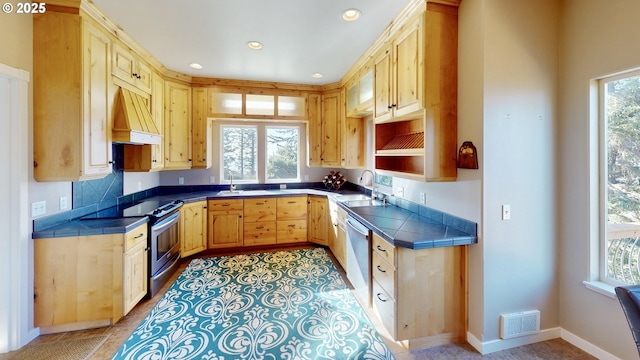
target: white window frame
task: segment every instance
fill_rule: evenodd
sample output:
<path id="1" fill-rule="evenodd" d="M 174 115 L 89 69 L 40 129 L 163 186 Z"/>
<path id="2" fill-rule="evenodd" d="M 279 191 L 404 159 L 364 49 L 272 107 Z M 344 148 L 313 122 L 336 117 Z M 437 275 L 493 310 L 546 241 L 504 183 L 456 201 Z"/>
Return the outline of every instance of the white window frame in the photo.
<path id="1" fill-rule="evenodd" d="M 306 122 L 302 121 L 286 121 L 281 120 L 275 121 L 270 120 L 266 121 L 255 121 L 220 119 L 215 119 L 214 133 L 218 133 L 216 137 L 220 140 L 216 151 L 218 151 L 218 168 L 219 184 L 230 184 L 229 178 L 224 172 L 224 147 L 223 136 L 225 127 L 246 127 L 257 128 L 258 153 L 257 154 L 257 180 L 241 180 L 233 179 L 233 184 L 269 184 L 280 183 L 282 184 L 300 182 L 304 164 L 303 159 L 306 159 L 306 147 L 303 143 L 306 135 Z M 298 170 L 296 179 L 277 179 L 267 180 L 267 146 L 266 131 L 267 127 L 272 128 L 285 128 L 289 127 L 298 129 Z"/>
<path id="2" fill-rule="evenodd" d="M 289 125 L 266 125 L 264 129 L 265 148 L 264 155 L 264 174 L 263 174 L 265 183 L 284 183 L 299 182 L 301 178 L 301 169 L 302 161 L 301 163 L 302 153 L 301 149 L 302 147 L 301 140 L 302 142 L 302 125 L 295 126 Z M 268 179 L 267 175 L 268 171 L 267 164 L 268 166 L 268 152 L 266 151 L 267 145 L 267 130 L 270 129 L 294 129 L 294 128 L 298 130 L 298 147 L 297 152 L 298 156 L 297 163 L 298 163 L 296 177 L 289 179 Z"/>
<path id="3" fill-rule="evenodd" d="M 634 70 L 615 74 L 594 80 L 592 84 L 591 101 L 596 107 L 591 110 L 592 117 L 591 121 L 593 132 L 589 142 L 597 144 L 596 148 L 592 146 L 590 155 L 591 163 L 598 163 L 597 169 L 591 172 L 591 177 L 596 185 L 591 197 L 592 207 L 590 232 L 592 240 L 591 253 L 590 280 L 585 282 L 586 287 L 610 297 L 615 297 L 614 287 L 626 284 L 607 276 L 607 256 L 608 198 L 608 146 L 606 92 L 605 84 L 621 79 L 640 76 L 640 69 Z"/>

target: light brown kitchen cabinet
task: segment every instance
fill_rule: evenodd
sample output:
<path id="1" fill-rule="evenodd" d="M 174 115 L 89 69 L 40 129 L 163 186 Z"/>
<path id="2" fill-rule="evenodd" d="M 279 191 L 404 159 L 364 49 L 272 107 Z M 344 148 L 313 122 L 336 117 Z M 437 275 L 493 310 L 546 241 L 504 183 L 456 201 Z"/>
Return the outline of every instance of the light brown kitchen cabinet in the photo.
<path id="1" fill-rule="evenodd" d="M 137 57 L 132 50 L 123 44 L 117 41 L 114 41 L 112 53 L 112 74 L 116 77 L 148 94 L 151 94 L 152 73 L 151 68 L 142 60 Z"/>
<path id="2" fill-rule="evenodd" d="M 244 233 L 243 240 L 245 246 L 256 245 L 266 245 L 275 244 L 277 235 L 276 218 L 276 209 L 277 203 L 276 198 L 269 197 L 263 198 L 249 198 L 244 200 L 244 210 L 243 214 L 244 222 Z"/>
<path id="3" fill-rule="evenodd" d="M 197 201 L 199 202 L 185 203 L 181 208 L 181 220 L 180 231 L 181 257 L 186 257 L 198 253 L 207 249 L 207 201 Z"/>
<path id="4" fill-rule="evenodd" d="M 192 168 L 196 169 L 209 169 L 212 165 L 212 159 L 211 155 L 212 149 L 212 122 L 207 119 L 207 101 L 208 97 L 206 88 L 192 88 L 192 115 L 193 137 L 193 155 Z"/>
<path id="5" fill-rule="evenodd" d="M 321 95 L 313 94 L 309 94 L 309 126 L 308 130 L 309 152 L 309 166 L 335 167 L 341 165 L 341 139 L 342 121 L 344 108 L 341 99 L 341 90 L 325 92 Z"/>
<path id="6" fill-rule="evenodd" d="M 277 197 L 277 243 L 290 243 L 307 242 L 307 196 L 297 196 L 293 197 Z"/>
<path id="7" fill-rule="evenodd" d="M 243 246 L 243 199 L 224 199 L 222 200 L 208 200 L 207 205 L 207 235 L 208 239 L 207 244 L 208 249 L 235 247 L 239 247 Z"/>
<path id="8" fill-rule="evenodd" d="M 42 334 L 85 329 L 114 324 L 139 302 L 147 294 L 147 224 L 143 224 L 124 234 L 114 234 L 38 239 L 34 239 L 34 326 L 39 327 Z"/>
<path id="9" fill-rule="evenodd" d="M 353 79 L 349 81 L 345 87 L 346 89 L 346 117 L 365 117 L 373 113 L 374 87 L 374 82 L 373 69 L 371 65 L 366 65 L 361 68 Z"/>
<path id="10" fill-rule="evenodd" d="M 353 118 L 349 117 L 344 119 L 341 133 L 342 141 L 341 139 L 342 148 L 341 167 L 345 169 L 362 168 L 364 167 L 365 152 L 365 120 L 361 118 Z"/>
<path id="11" fill-rule="evenodd" d="M 375 63 L 375 141 L 375 170 L 383 174 L 425 181 L 455 181 L 457 173 L 457 7 L 428 2 L 425 11 L 401 29 L 398 36 L 394 38 L 391 48 L 385 50 Z"/>
<path id="12" fill-rule="evenodd" d="M 347 269 L 347 250 L 346 227 L 346 211 L 338 206 L 334 201 L 329 201 L 331 220 L 332 233 L 329 234 L 329 248 L 343 268 L 343 269 Z"/>
<path id="13" fill-rule="evenodd" d="M 395 247 L 375 233 L 372 240 L 372 299 L 374 312 L 378 315 L 383 325 L 395 341 L 405 341 L 409 349 L 455 342 L 464 339 L 466 313 L 464 279 L 465 248 L 461 246 L 444 247 L 418 250 L 399 247 Z"/>
<path id="14" fill-rule="evenodd" d="M 408 23 L 405 27 L 392 41 L 390 47 L 386 48 L 375 62 L 374 68 L 375 76 L 375 92 L 374 117 L 377 122 L 409 114 L 423 107 L 424 78 L 423 73 L 423 53 L 424 45 L 423 26 L 424 16 L 419 16 L 413 21 Z"/>
<path id="15" fill-rule="evenodd" d="M 125 315 L 147 295 L 149 278 L 148 273 L 148 261 L 147 234 L 148 230 L 145 224 L 125 234 L 125 242 L 123 258 L 123 295 L 124 307 L 123 311 Z"/>
<path id="16" fill-rule="evenodd" d="M 37 181 L 76 181 L 102 178 L 112 173 L 112 105 L 116 91 L 111 81 L 111 38 L 87 17 L 82 14 L 60 13 L 50 9 L 46 12 L 33 18 L 33 75 L 34 109 L 34 176 Z"/>
<path id="17" fill-rule="evenodd" d="M 192 165 L 192 101 L 191 88 L 186 85 L 172 81 L 165 80 L 165 94 L 164 138 L 165 170 L 186 169 L 190 169 Z"/>
<path id="18" fill-rule="evenodd" d="M 329 245 L 329 228 L 330 224 L 329 203 L 327 198 L 323 196 L 316 196 L 310 195 L 308 198 L 308 241 L 322 245 Z"/>

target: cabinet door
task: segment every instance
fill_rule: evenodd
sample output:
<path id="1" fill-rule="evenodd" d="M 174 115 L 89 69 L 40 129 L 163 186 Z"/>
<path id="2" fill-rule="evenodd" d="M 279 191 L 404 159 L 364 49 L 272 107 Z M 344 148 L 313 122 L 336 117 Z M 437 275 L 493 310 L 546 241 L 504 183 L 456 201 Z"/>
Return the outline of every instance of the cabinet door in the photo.
<path id="1" fill-rule="evenodd" d="M 147 246 L 146 240 L 139 243 L 134 247 L 124 253 L 123 262 L 123 303 L 125 316 L 140 300 L 146 296 L 147 292 L 148 277 L 147 272 L 148 263 Z"/>
<path id="2" fill-rule="evenodd" d="M 422 108 L 423 82 L 423 55 L 422 17 L 419 17 L 405 32 L 401 34 L 394 43 L 394 49 L 396 65 L 394 73 L 396 77 L 393 91 L 395 99 L 392 104 L 393 108 L 394 116 L 401 116 L 412 112 Z"/>
<path id="3" fill-rule="evenodd" d="M 165 109 L 164 126 L 165 158 L 165 169 L 191 169 L 191 153 L 192 149 L 191 136 L 191 89 L 187 86 L 169 81 L 165 81 Z"/>
<path id="4" fill-rule="evenodd" d="M 307 131 L 309 155 L 308 156 L 308 165 L 312 167 L 318 167 L 322 165 L 321 159 L 322 147 L 322 111 L 321 95 L 317 94 L 309 94 L 308 119 L 308 126 Z"/>
<path id="5" fill-rule="evenodd" d="M 276 205 L 277 203 L 276 198 L 250 198 L 244 200 L 244 210 L 243 215 L 245 223 L 272 221 L 276 221 Z"/>
<path id="6" fill-rule="evenodd" d="M 164 133 L 164 94 L 165 82 L 161 75 L 154 72 L 152 76 L 151 101 L 151 113 L 157 129 L 161 132 L 162 136 Z M 152 149 L 151 154 L 152 159 L 151 170 L 160 170 L 164 168 L 164 144 L 167 140 L 163 137 L 160 144 L 151 145 Z"/>
<path id="7" fill-rule="evenodd" d="M 207 249 L 206 226 L 206 202 L 202 201 L 183 205 L 181 209 L 181 257 L 186 257 L 205 250 Z"/>
<path id="8" fill-rule="evenodd" d="M 328 201 L 325 197 L 310 196 L 308 204 L 308 240 L 311 242 L 323 245 L 328 245 L 329 243 L 328 239 L 329 235 L 329 212 Z"/>
<path id="9" fill-rule="evenodd" d="M 343 144 L 341 164 L 342 168 L 360 168 L 364 167 L 364 157 L 365 153 L 364 148 L 364 134 L 365 130 L 364 121 L 362 118 L 346 118 L 344 122 L 342 134 L 343 138 Z"/>
<path id="10" fill-rule="evenodd" d="M 333 93 L 322 95 L 322 125 L 321 160 L 322 166 L 340 166 L 340 151 L 341 147 L 340 140 L 340 132 L 342 121 L 342 113 L 341 92 L 335 92 Z"/>
<path id="11" fill-rule="evenodd" d="M 111 161 L 112 157 L 111 134 L 111 111 L 109 106 L 111 77 L 110 62 L 111 41 L 108 37 L 87 21 L 84 22 L 85 29 L 84 34 L 85 38 L 84 61 L 84 95 L 83 113 L 85 123 L 83 129 L 83 175 L 91 177 L 102 177 L 112 172 Z"/>
<path id="12" fill-rule="evenodd" d="M 375 72 L 374 88 L 375 97 L 374 104 L 374 117 L 376 121 L 384 120 L 391 117 L 391 106 L 392 102 L 391 97 L 391 49 L 386 49 L 374 64 L 374 74 Z"/>
<path id="13" fill-rule="evenodd" d="M 307 220 L 307 196 L 296 196 L 294 197 L 281 197 L 277 198 L 277 220 Z"/>
<path id="14" fill-rule="evenodd" d="M 113 48 L 113 76 L 114 76 L 132 85 L 135 85 L 137 79 L 136 78 L 136 58 L 129 48 L 118 42 L 115 42 Z"/>
<path id="15" fill-rule="evenodd" d="M 239 247 L 243 245 L 243 230 L 242 211 L 230 211 L 226 212 L 208 211 L 208 218 L 207 228 L 208 238 L 208 249 L 231 247 Z"/>
<path id="16" fill-rule="evenodd" d="M 212 159 L 210 155 L 211 150 L 212 132 L 212 123 L 207 120 L 207 88 L 193 88 L 192 91 L 193 102 L 192 106 L 193 142 L 193 159 L 192 168 L 207 169 L 212 166 Z"/>

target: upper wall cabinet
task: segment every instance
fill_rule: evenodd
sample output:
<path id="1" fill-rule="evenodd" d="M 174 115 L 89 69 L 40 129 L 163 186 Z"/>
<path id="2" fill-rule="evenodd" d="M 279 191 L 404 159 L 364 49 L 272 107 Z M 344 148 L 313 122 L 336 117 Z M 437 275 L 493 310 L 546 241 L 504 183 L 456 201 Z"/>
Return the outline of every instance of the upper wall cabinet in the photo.
<path id="1" fill-rule="evenodd" d="M 420 16 L 413 21 L 408 23 L 391 42 L 390 46 L 384 49 L 375 62 L 375 110 L 374 117 L 377 122 L 405 115 L 422 108 L 423 104 L 423 86 L 425 81 L 423 69 L 423 56 L 424 40 L 423 36 L 424 16 Z"/>
<path id="2" fill-rule="evenodd" d="M 375 120 L 375 167 L 377 171 L 391 175 L 429 181 L 452 181 L 456 179 L 457 135 L 457 7 L 428 2 L 425 12 L 399 32 L 399 36 L 393 39 L 391 49 L 385 51 L 375 64 L 376 85 Z"/>
<path id="3" fill-rule="evenodd" d="M 34 141 L 34 176 L 37 181 L 75 181 L 102 178 L 112 173 L 111 152 L 112 120 L 111 105 L 115 97 L 115 88 L 111 82 L 111 38 L 88 18 L 80 14 L 57 12 L 48 9 L 46 13 L 33 17 L 33 41 Z"/>
<path id="4" fill-rule="evenodd" d="M 369 115 L 373 112 L 374 84 L 373 69 L 369 66 L 364 66 L 353 79 L 346 84 L 346 117 L 364 117 Z"/>
<path id="5" fill-rule="evenodd" d="M 191 87 L 169 80 L 165 81 L 165 97 L 164 136 L 164 149 L 165 159 L 164 170 L 185 169 L 190 169 L 192 164 L 192 115 L 191 117 L 192 106 Z"/>
<path id="6" fill-rule="evenodd" d="M 211 145 L 212 147 L 212 122 L 207 119 L 207 88 L 192 88 L 192 111 L 193 157 L 192 168 L 207 169 L 212 166 Z"/>
<path id="7" fill-rule="evenodd" d="M 113 63 L 112 67 L 113 75 L 118 78 L 146 93 L 150 94 L 151 90 L 152 72 L 149 66 L 145 62 L 141 60 L 127 47 L 116 41 L 113 46 L 113 50 L 112 59 Z"/>

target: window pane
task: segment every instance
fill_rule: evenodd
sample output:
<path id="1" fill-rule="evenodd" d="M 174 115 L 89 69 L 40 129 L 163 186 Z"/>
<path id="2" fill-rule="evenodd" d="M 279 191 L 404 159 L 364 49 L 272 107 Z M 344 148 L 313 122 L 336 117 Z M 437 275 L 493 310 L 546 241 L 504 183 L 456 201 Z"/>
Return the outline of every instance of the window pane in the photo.
<path id="1" fill-rule="evenodd" d="M 246 94 L 246 115 L 274 115 L 274 107 L 275 97 L 272 95 L 256 95 Z"/>
<path id="2" fill-rule="evenodd" d="M 278 116 L 294 116 L 304 118 L 305 114 L 305 97 L 300 97 L 278 96 Z"/>
<path id="3" fill-rule="evenodd" d="M 640 248 L 639 240 L 640 232 L 640 77 L 636 76 L 607 82 L 604 89 L 605 102 L 606 166 L 606 193 L 607 203 L 606 216 L 607 238 L 605 246 L 606 258 L 606 277 L 629 284 L 640 284 L 639 262 Z"/>
<path id="4" fill-rule="evenodd" d="M 299 129 L 291 127 L 279 128 L 268 127 L 266 131 L 267 139 L 267 180 L 297 180 L 299 177 Z"/>
<path id="5" fill-rule="evenodd" d="M 257 181 L 257 155 L 258 151 L 257 134 L 257 127 L 239 127 L 223 126 L 222 131 L 223 157 L 223 178 L 228 181 L 230 173 L 235 181 Z"/>

